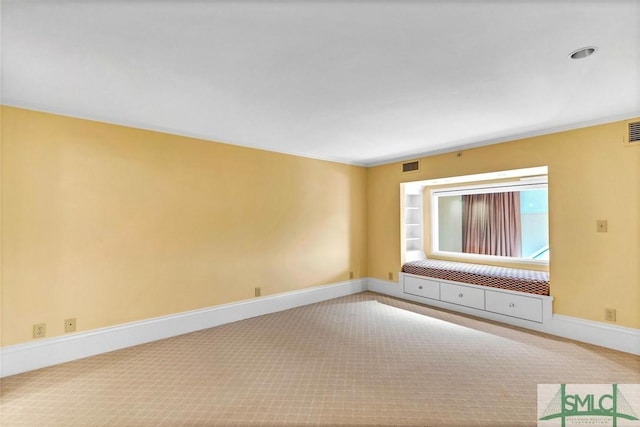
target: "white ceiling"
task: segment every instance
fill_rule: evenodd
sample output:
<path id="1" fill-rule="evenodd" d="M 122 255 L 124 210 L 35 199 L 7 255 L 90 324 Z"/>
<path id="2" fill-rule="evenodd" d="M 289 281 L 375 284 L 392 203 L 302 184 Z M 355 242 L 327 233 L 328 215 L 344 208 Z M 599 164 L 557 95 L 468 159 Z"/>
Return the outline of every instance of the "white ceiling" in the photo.
<path id="1" fill-rule="evenodd" d="M 575 1 L 565 0 L 440 1 L 378 0 L 184 1 L 4 0 L 2 4 L 2 104 L 27 108 L 341 162 L 369 165 L 615 120 L 640 116 L 640 0 Z M 568 54 L 579 47 L 598 46 L 597 54 L 585 59 L 569 60 Z"/>

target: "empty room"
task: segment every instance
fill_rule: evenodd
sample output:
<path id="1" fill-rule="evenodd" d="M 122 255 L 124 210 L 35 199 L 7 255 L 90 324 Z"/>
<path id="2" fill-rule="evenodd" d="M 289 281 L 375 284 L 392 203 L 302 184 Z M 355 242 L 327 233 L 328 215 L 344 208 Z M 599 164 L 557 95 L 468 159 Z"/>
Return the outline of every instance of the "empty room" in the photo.
<path id="1" fill-rule="evenodd" d="M 543 426 L 640 426 L 640 0 L 587 1 L 245 0 L 1 0 L 0 219 L 0 426 Z"/>

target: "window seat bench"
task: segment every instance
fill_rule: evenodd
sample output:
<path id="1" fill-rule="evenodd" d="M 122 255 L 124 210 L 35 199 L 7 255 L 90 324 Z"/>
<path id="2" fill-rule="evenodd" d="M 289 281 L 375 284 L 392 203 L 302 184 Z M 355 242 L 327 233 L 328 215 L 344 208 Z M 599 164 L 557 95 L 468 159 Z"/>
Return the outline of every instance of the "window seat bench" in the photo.
<path id="1" fill-rule="evenodd" d="M 402 272 L 429 277 L 453 281 L 535 294 L 542 295 L 549 295 L 549 273 L 547 272 L 465 263 L 426 259 L 410 262 L 403 265 Z"/>
<path id="2" fill-rule="evenodd" d="M 426 259 L 404 264 L 400 276 L 402 292 L 412 299 L 429 304 L 518 325 L 520 321 L 543 323 L 550 319 L 552 314 L 552 298 L 549 294 L 549 273 L 545 272 L 474 264 Z"/>

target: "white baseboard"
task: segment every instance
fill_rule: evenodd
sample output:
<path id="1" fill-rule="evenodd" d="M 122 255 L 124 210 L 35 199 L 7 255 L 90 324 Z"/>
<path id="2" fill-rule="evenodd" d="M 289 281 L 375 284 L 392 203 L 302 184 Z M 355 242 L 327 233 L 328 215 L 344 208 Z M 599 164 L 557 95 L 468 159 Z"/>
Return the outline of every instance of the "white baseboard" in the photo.
<path id="1" fill-rule="evenodd" d="M 367 290 L 395 297 L 402 299 L 408 299 L 407 297 L 408 295 L 404 293 L 401 285 L 397 282 L 389 281 L 379 279 L 371 278 L 367 278 Z"/>
<path id="2" fill-rule="evenodd" d="M 422 298 L 405 294 L 398 283 L 370 278 L 363 278 L 330 285 L 316 287 L 222 305 L 104 328 L 0 348 L 0 378 L 145 343 L 213 327 L 220 325 L 353 294 L 368 290 L 395 297 L 447 309 Z M 515 319 L 498 319 L 490 313 L 472 310 L 466 313 L 567 338 L 629 353 L 640 355 L 640 330 L 612 325 L 561 315 L 554 314 L 551 320 L 542 325 Z"/>
<path id="3" fill-rule="evenodd" d="M 483 311 L 450 304 L 406 294 L 399 283 L 370 278 L 367 281 L 367 290 L 431 306 L 457 311 L 475 316 L 498 321 L 578 341 L 596 345 L 640 356 L 640 329 L 624 327 L 562 315 L 553 314 L 550 319 L 542 324 L 520 320 Z"/>
<path id="4" fill-rule="evenodd" d="M 366 290 L 366 279 L 358 279 L 334 284 L 315 287 L 268 296 L 186 312 L 73 334 L 0 348 L 0 377 L 4 377 L 116 350 L 196 331 L 224 324 L 319 302 L 361 292 Z"/>
<path id="5" fill-rule="evenodd" d="M 546 332 L 555 335 L 624 352 L 640 355 L 640 330 L 626 327 L 618 326 L 562 315 L 554 314 L 551 323 Z"/>

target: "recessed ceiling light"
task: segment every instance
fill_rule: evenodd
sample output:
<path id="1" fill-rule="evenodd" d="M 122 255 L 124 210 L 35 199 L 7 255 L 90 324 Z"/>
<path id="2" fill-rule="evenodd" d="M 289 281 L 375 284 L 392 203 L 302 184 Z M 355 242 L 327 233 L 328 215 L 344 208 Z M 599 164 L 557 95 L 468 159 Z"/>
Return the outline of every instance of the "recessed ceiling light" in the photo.
<path id="1" fill-rule="evenodd" d="M 585 58 L 590 56 L 596 52 L 598 48 L 594 46 L 590 46 L 588 47 L 584 47 L 576 50 L 570 53 L 569 56 L 572 59 L 580 59 Z"/>

